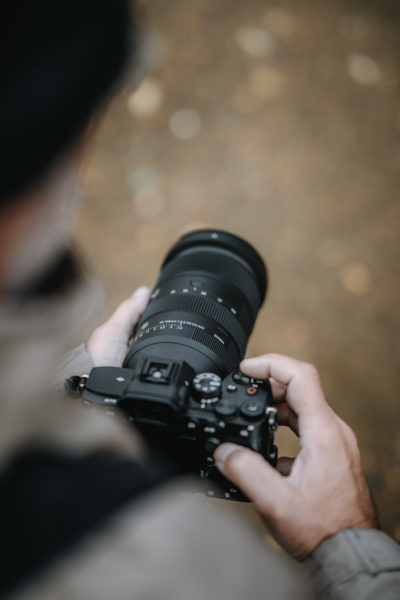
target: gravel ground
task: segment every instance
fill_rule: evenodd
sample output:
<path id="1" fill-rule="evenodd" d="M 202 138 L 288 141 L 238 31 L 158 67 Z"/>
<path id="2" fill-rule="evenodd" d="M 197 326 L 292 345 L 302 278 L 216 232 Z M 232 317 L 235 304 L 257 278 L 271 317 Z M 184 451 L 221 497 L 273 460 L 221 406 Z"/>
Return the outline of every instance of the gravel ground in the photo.
<path id="1" fill-rule="evenodd" d="M 381 513 L 383 528 L 400 539 L 400 420 L 398 384 L 399 291 L 400 83 L 400 6 L 396 2 L 291 0 L 281 2 L 216 0 L 153 0 L 145 3 L 148 22 L 154 31 L 147 57 L 156 65 L 136 90 L 126 89 L 110 103 L 95 139 L 86 170 L 86 200 L 76 232 L 106 288 L 112 308 L 138 285 L 154 283 L 163 254 L 182 232 L 205 225 L 230 230 L 253 242 L 267 262 L 270 275 L 269 294 L 248 347 L 248 356 L 275 350 L 317 364 L 331 405 L 357 432 L 368 479 Z M 281 455 L 295 452 L 297 443 L 288 432 L 280 431 L 278 439 Z"/>

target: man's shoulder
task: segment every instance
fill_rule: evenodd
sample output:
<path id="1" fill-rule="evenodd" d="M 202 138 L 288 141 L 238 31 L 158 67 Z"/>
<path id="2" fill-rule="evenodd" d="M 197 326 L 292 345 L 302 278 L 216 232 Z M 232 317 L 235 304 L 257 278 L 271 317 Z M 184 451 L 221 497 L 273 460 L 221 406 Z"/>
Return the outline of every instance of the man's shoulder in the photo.
<path id="1" fill-rule="evenodd" d="M 191 479 L 179 479 L 154 487 L 134 501 L 123 506 L 81 541 L 72 551 L 21 593 L 18 598 L 49 600 L 59 594 L 63 597 L 105 598 L 124 599 L 133 597 L 169 600 L 216 598 L 223 600 L 242 600 L 246 595 L 265 600 L 266 587 L 276 599 L 289 597 L 295 593 L 297 598 L 309 597 L 306 592 L 302 596 L 303 581 L 292 564 L 270 547 L 250 526 L 231 511 L 228 504 L 208 500 L 200 495 L 202 485 Z"/>

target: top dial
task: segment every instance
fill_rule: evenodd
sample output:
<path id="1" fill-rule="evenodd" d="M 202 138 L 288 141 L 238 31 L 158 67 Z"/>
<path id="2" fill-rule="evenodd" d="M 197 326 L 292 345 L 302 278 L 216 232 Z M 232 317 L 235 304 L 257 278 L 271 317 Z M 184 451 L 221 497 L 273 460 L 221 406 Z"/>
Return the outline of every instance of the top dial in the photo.
<path id="1" fill-rule="evenodd" d="M 200 373 L 193 379 L 192 384 L 193 392 L 197 400 L 208 400 L 215 399 L 215 401 L 220 397 L 221 393 L 222 386 L 222 382 L 221 378 L 217 375 L 213 373 Z"/>

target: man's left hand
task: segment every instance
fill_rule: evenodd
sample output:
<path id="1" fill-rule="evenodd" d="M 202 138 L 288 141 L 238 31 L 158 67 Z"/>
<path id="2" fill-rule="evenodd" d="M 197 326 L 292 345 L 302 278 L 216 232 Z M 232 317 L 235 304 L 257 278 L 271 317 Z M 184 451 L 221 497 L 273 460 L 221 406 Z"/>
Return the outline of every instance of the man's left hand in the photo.
<path id="1" fill-rule="evenodd" d="M 86 345 L 88 351 L 94 362 L 95 366 L 112 366 L 121 367 L 128 350 L 128 344 L 134 328 L 148 304 L 150 297 L 150 288 L 142 286 L 137 289 L 134 294 L 120 304 L 108 320 L 95 329 Z"/>

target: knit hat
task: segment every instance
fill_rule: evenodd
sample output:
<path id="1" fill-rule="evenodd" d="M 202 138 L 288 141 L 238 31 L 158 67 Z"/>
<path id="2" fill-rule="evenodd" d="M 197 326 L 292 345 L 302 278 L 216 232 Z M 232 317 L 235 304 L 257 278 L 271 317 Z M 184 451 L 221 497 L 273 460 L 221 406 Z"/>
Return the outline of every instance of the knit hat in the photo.
<path id="1" fill-rule="evenodd" d="M 85 127 L 93 111 L 115 82 L 127 60 L 135 49 L 138 33 L 134 26 L 128 3 L 122 0 L 12 0 L 1 10 L 0 37 L 0 209 L 11 202 L 16 195 L 36 182 Z"/>

